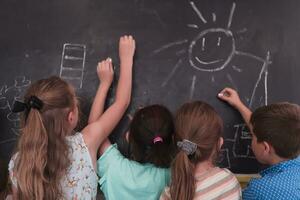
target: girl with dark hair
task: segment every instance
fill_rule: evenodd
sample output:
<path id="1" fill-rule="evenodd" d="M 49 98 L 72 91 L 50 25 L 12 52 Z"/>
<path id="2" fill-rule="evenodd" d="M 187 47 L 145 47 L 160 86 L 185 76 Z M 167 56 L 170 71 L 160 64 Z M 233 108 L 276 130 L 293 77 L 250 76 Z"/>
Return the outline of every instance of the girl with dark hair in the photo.
<path id="1" fill-rule="evenodd" d="M 129 159 L 125 158 L 119 151 L 116 145 L 111 145 L 109 141 L 102 145 L 100 149 L 101 156 L 98 161 L 98 173 L 100 177 L 100 187 L 106 198 L 111 200 L 118 199 L 128 199 L 132 200 L 136 199 L 141 200 L 154 200 L 158 199 L 164 187 L 169 184 L 170 174 L 169 167 L 172 159 L 173 145 L 173 135 L 174 131 L 172 115 L 168 109 L 160 105 L 151 105 L 143 108 L 137 111 L 133 117 L 129 130 L 129 135 L 128 137 L 131 155 Z"/>
<path id="2" fill-rule="evenodd" d="M 241 199 L 241 188 L 236 178 L 229 170 L 220 168 L 215 166 L 214 162 L 223 143 L 222 133 L 223 123 L 221 119 L 214 109 L 209 105 L 203 102 L 197 101 L 184 104 L 178 111 L 175 120 L 175 137 L 177 142 L 178 152 L 171 166 L 171 182 L 170 187 L 166 188 L 162 194 L 160 199 L 163 200 L 169 199 L 176 200 L 192 200 L 203 199 L 207 200 L 214 199 L 226 199 L 230 200 Z"/>

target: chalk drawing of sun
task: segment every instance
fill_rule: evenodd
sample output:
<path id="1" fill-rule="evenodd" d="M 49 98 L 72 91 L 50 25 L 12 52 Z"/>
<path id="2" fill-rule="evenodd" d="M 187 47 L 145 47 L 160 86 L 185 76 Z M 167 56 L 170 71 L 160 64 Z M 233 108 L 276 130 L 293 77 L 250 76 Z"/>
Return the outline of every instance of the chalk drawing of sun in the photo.
<path id="1" fill-rule="evenodd" d="M 214 27 L 201 30 L 199 24 L 187 24 L 188 27 L 194 30 L 199 30 L 192 39 L 184 39 L 168 43 L 158 48 L 152 52 L 152 56 L 160 53 L 175 46 L 185 45 L 184 49 L 177 51 L 175 55 L 187 55 L 188 64 L 196 71 L 202 73 L 207 73 L 208 80 L 215 82 L 216 76 L 222 72 L 233 87 L 237 85 L 236 89 L 240 86 L 235 84 L 235 80 L 232 75 L 243 74 L 252 81 L 244 80 L 244 84 L 247 84 L 248 89 L 242 88 L 245 93 L 244 99 L 246 99 L 248 106 L 253 109 L 255 107 L 254 102 L 257 103 L 257 98 L 261 104 L 267 105 L 268 101 L 268 66 L 271 64 L 269 51 L 267 51 L 265 58 L 260 57 L 250 53 L 238 50 L 236 46 L 235 36 L 231 28 L 233 18 L 236 7 L 236 3 L 232 3 L 227 23 L 224 27 Z M 226 167 L 231 167 L 230 155 L 235 158 L 254 158 L 250 148 L 251 135 L 246 129 L 245 124 L 234 124 L 233 126 L 235 130 L 232 138 L 226 138 L 225 142 L 232 144 L 231 152 L 226 148 L 222 149 L 224 156 L 223 160 L 226 160 Z M 253 73 L 245 66 L 242 68 L 233 65 L 231 61 L 237 56 L 240 57 L 245 57 L 249 60 L 255 60 L 255 73 Z M 176 72 L 183 64 L 183 60 L 186 60 L 186 57 L 180 57 L 176 62 L 174 67 L 163 81 L 161 87 L 167 86 Z M 209 22 L 204 17 L 193 1 L 189 1 L 189 5 L 202 24 L 206 24 Z M 193 100 L 197 79 L 197 72 L 192 75 L 189 94 L 189 98 Z M 216 14 L 212 12 L 211 17 L 213 25 L 215 25 L 217 18 Z M 247 32 L 246 27 L 236 33 Z M 258 94 L 257 88 L 260 87 L 260 97 Z M 241 146 L 245 151 L 238 150 Z"/>
<path id="2" fill-rule="evenodd" d="M 188 57 L 188 61 L 191 67 L 198 71 L 211 73 L 211 79 L 213 83 L 215 81 L 214 72 L 218 72 L 223 70 L 228 67 L 229 67 L 238 72 L 243 71 L 234 65 L 230 65 L 230 63 L 235 56 L 244 56 L 256 60 L 261 63 L 261 69 L 256 82 L 249 96 L 248 106 L 251 108 L 254 100 L 257 87 L 260 82 L 264 79 L 264 104 L 267 105 L 268 95 L 267 85 L 268 71 L 268 67 L 271 63 L 270 58 L 270 54 L 268 51 L 265 58 L 264 58 L 245 52 L 239 51 L 236 47 L 235 39 L 231 27 L 233 17 L 236 6 L 234 2 L 231 7 L 230 13 L 227 25 L 226 27 L 219 27 L 206 29 L 201 31 L 191 40 L 185 39 L 172 42 L 164 45 L 153 51 L 152 55 L 158 54 L 163 51 L 174 46 L 188 44 L 186 48 L 180 51 L 183 52 L 187 52 Z M 173 69 L 162 83 L 161 86 L 165 87 L 175 74 L 177 69 L 182 65 L 184 59 L 180 58 Z M 190 1 L 189 4 L 202 23 L 206 24 L 208 22 L 204 17 L 193 1 Z M 195 84 L 197 80 L 197 76 L 193 74 L 190 90 L 190 100 L 194 96 Z M 187 24 L 187 26 L 193 29 L 200 29 L 200 25 L 196 24 Z M 212 22 L 215 23 L 217 19 L 216 13 L 212 13 Z M 230 74 L 226 74 L 227 79 L 235 85 Z M 240 32 L 244 32 L 248 30 L 246 29 L 238 31 Z"/>

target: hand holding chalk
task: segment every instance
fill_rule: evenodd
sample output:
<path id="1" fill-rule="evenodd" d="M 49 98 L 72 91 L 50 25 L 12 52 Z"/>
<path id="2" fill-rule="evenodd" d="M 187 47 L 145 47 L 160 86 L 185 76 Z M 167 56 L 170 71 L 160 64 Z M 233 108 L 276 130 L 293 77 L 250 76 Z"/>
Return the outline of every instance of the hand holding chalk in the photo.
<path id="1" fill-rule="evenodd" d="M 225 101 L 231 105 L 232 106 L 236 108 L 238 108 L 238 106 L 242 104 L 242 103 L 237 92 L 233 89 L 229 88 L 225 88 L 218 94 L 218 98 L 219 98 L 224 101 Z"/>
<path id="2" fill-rule="evenodd" d="M 128 64 L 132 67 L 133 58 L 135 50 L 135 42 L 134 38 L 130 35 L 129 36 L 125 35 L 125 36 L 120 37 L 119 46 L 119 53 L 121 65 L 121 67 L 123 66 L 122 63 L 127 65 Z"/>
<path id="3" fill-rule="evenodd" d="M 102 61 L 98 63 L 97 70 L 98 77 L 100 81 L 102 86 L 109 88 L 113 80 L 114 73 L 112 63 L 112 59 L 108 57 L 107 59 Z"/>

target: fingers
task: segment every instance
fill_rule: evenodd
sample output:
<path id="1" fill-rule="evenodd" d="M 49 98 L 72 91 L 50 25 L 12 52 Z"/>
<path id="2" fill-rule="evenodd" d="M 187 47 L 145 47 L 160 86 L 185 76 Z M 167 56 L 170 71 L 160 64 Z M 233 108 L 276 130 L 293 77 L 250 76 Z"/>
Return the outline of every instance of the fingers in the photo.
<path id="1" fill-rule="evenodd" d="M 217 95 L 220 97 L 229 97 L 236 94 L 237 92 L 233 89 L 229 88 L 225 88 Z"/>
<path id="2" fill-rule="evenodd" d="M 237 93 L 234 89 L 230 88 L 224 88 L 218 95 L 218 97 L 222 100 L 226 101 L 230 101 L 232 99 L 236 97 L 238 97 Z"/>
<path id="3" fill-rule="evenodd" d="M 97 70 L 97 71 L 101 70 L 99 71 L 108 71 L 113 72 L 113 69 L 112 60 L 109 56 L 107 59 L 102 61 L 98 63 Z"/>
<path id="4" fill-rule="evenodd" d="M 120 39 L 120 45 L 128 45 L 134 47 L 135 47 L 135 41 L 133 37 L 134 36 L 128 35 L 123 35 L 125 36 L 121 36 Z"/>
<path id="5" fill-rule="evenodd" d="M 121 36 L 120 39 L 120 40 L 125 41 L 130 41 L 134 42 L 134 39 L 132 35 L 123 35 L 125 36 Z"/>

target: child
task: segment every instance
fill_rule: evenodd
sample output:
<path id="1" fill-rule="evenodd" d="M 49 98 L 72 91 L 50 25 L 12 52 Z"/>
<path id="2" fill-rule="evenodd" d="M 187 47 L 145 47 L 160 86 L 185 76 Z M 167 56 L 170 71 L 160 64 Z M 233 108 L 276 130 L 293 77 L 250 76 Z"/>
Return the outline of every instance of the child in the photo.
<path id="1" fill-rule="evenodd" d="M 228 199 L 233 200 L 241 198 L 241 191 L 240 186 L 236 178 L 229 170 L 220 168 L 215 166 L 214 162 L 223 143 L 223 138 L 221 137 L 223 126 L 223 122 L 214 109 L 209 105 L 203 102 L 195 101 L 196 102 L 186 103 L 178 110 L 175 120 L 175 128 L 177 145 L 179 150 L 171 167 L 171 183 L 169 188 L 166 188 L 160 199 L 163 200 L 169 199 L 176 200 L 182 200 L 203 199 L 207 200 L 212 199 Z"/>
<path id="2" fill-rule="evenodd" d="M 130 159 L 125 158 L 119 151 L 116 145 L 111 145 L 109 141 L 102 145 L 100 151 L 101 156 L 97 162 L 98 164 L 98 173 L 100 177 L 100 187 L 104 194 L 106 199 L 113 200 L 125 199 L 136 200 L 154 200 L 158 199 L 161 192 L 165 186 L 169 183 L 170 175 L 169 166 L 172 159 L 173 139 L 174 128 L 172 115 L 167 108 L 159 105 L 152 105 L 138 110 L 135 114 L 130 125 L 128 138 L 132 156 Z"/>
<path id="3" fill-rule="evenodd" d="M 130 100 L 132 75 L 132 63 L 135 46 L 135 42 L 131 36 L 125 36 L 120 38 L 119 48 L 121 73 L 117 88 L 115 103 L 110 106 L 104 114 L 100 116 L 86 127 L 79 133 L 73 134 L 73 129 L 76 127 L 78 119 L 78 111 L 77 102 L 74 90 L 71 86 L 61 79 L 57 77 L 53 77 L 40 80 L 30 86 L 24 98 L 24 103 L 18 103 L 19 107 L 15 107 L 15 111 L 24 111 L 24 115 L 22 133 L 19 140 L 17 152 L 13 157 L 9 165 L 10 176 L 13 183 L 13 193 L 15 199 L 96 199 L 97 187 L 97 176 L 95 171 L 97 150 L 100 145 L 116 125 L 128 106 Z M 97 92 L 101 102 L 104 102 L 108 90 L 112 80 L 112 68 L 107 68 L 103 69 L 99 63 L 98 70 L 98 74 L 101 80 L 101 83 Z M 103 108 L 103 103 L 97 105 Z M 103 62 L 110 62 L 109 59 Z"/>
<path id="4" fill-rule="evenodd" d="M 243 200 L 256 199 L 264 200 L 269 199 L 283 200 L 288 199 L 300 199 L 300 116 L 300 108 L 298 105 L 289 103 L 281 103 L 273 104 L 259 108 L 252 113 L 241 101 L 236 91 L 230 88 L 226 88 L 219 94 L 219 98 L 227 102 L 240 112 L 251 131 L 252 135 L 252 148 L 257 160 L 263 164 L 271 165 L 270 167 L 260 172 L 261 178 L 254 179 L 249 182 L 248 186 L 243 192 Z"/>

